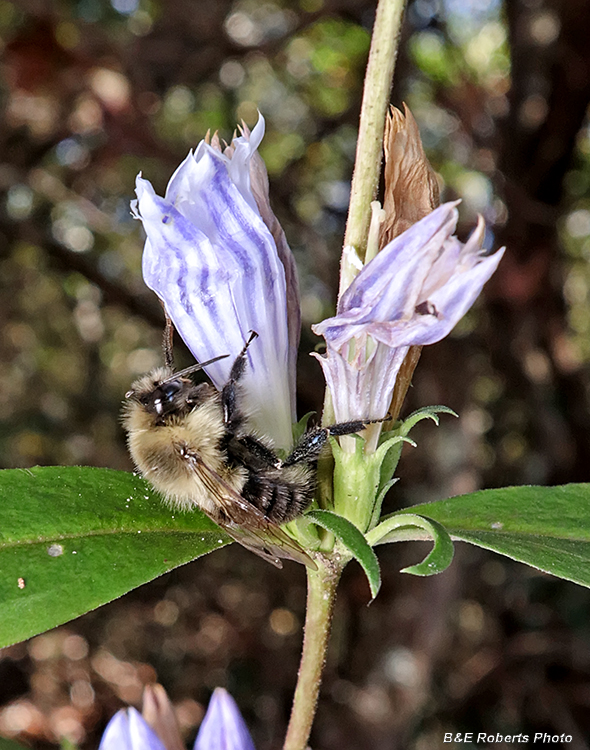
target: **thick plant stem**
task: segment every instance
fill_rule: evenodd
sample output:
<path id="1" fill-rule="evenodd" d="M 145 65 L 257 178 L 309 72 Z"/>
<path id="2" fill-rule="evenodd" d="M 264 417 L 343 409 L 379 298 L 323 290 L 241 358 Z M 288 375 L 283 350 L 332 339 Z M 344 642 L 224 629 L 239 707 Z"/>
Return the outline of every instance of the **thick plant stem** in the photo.
<path id="1" fill-rule="evenodd" d="M 317 571 L 307 570 L 308 591 L 307 596 L 307 606 L 303 646 L 298 678 L 289 725 L 284 745 L 284 750 L 306 750 L 316 710 L 323 668 L 324 667 L 337 585 L 341 574 L 341 568 L 328 560 L 319 563 Z"/>
<path id="2" fill-rule="evenodd" d="M 377 189 L 381 166 L 385 119 L 392 82 L 400 30 L 405 0 L 379 0 L 377 9 L 365 82 L 354 171 L 351 189 L 351 199 L 342 255 L 339 298 L 350 284 L 362 265 L 365 254 L 371 217 L 371 205 Z M 291 716 L 283 750 L 306 750 L 315 714 L 330 631 L 336 589 L 343 567 L 333 559 L 318 560 L 318 571 L 307 570 L 308 594 L 303 649 Z M 326 411 L 331 411 L 331 403 L 327 396 Z"/>
<path id="3" fill-rule="evenodd" d="M 381 167 L 385 119 L 393 77 L 399 36 L 405 0 L 380 0 L 377 9 L 365 80 L 355 164 L 351 189 L 351 198 L 344 242 L 344 251 L 342 256 L 339 298 L 359 271 L 359 261 L 364 259 L 371 216 L 371 203 L 375 198 Z"/>

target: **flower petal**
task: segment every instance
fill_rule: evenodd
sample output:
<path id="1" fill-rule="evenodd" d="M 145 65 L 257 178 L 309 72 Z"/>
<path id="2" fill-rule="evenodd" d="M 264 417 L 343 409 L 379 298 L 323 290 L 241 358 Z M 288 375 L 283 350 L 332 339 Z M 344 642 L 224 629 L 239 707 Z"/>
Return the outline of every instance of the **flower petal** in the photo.
<path id="1" fill-rule="evenodd" d="M 437 342 L 447 335 L 472 305 L 501 260 L 504 249 L 486 257 L 481 255 L 484 226 L 482 220 L 465 245 L 452 235 L 458 218 L 456 203 L 447 203 L 438 208 L 393 240 L 362 269 L 340 299 L 337 315 L 312 327 L 315 332 L 324 336 L 327 344 L 327 355 L 319 358 L 332 395 L 337 419 L 343 421 L 358 418 L 367 413 L 373 418 L 381 418 L 388 408 L 398 372 L 409 349 Z"/>
<path id="2" fill-rule="evenodd" d="M 255 155 L 259 158 L 257 151 L 265 132 L 265 119 L 259 112 L 259 119 L 252 131 L 246 130 L 244 134 L 234 139 L 231 145 L 233 152 L 228 166 L 230 177 L 244 198 L 254 210 L 259 210 L 251 188 L 251 160 Z"/>
<path id="3" fill-rule="evenodd" d="M 425 302 L 435 290 L 441 287 L 454 276 L 473 267 L 482 259 L 482 249 L 485 232 L 485 224 L 483 218 L 479 216 L 477 227 L 470 236 L 467 243 L 463 244 L 454 236 L 450 237 L 444 244 L 440 255 L 431 268 L 421 292 L 419 302 Z"/>
<path id="4" fill-rule="evenodd" d="M 284 268 L 286 285 L 289 347 L 289 359 L 290 387 L 292 399 L 292 413 L 295 419 L 296 409 L 295 397 L 296 391 L 296 365 L 301 329 L 301 314 L 298 275 L 294 256 L 289 246 L 284 232 L 270 205 L 268 176 L 264 162 L 258 153 L 253 153 L 250 163 L 251 188 L 259 211 L 263 220 L 274 238 L 279 258 Z"/>
<path id="5" fill-rule="evenodd" d="M 408 351 L 408 347 L 391 348 L 381 344 L 375 344 L 372 356 L 365 362 L 350 362 L 345 354 L 329 347 L 325 355 L 311 353 L 321 364 L 327 384 L 331 394 L 336 422 L 342 422 L 357 419 L 381 419 L 386 415 L 390 405 L 393 390 L 398 372 Z"/>
<path id="6" fill-rule="evenodd" d="M 193 750 L 255 750 L 254 745 L 244 721 L 235 702 L 228 692 L 221 688 L 216 688 L 211 698 L 207 712 L 200 727 Z"/>
<path id="7" fill-rule="evenodd" d="M 157 196 L 149 182 L 137 177 L 137 208 L 148 237 L 144 250 L 143 269 L 145 281 L 161 298 L 178 331 L 199 362 L 224 354 L 231 356 L 208 367 L 207 372 L 218 389 L 226 383 L 233 360 L 242 348 L 250 330 L 255 330 L 260 336 L 249 349 L 247 366 L 243 379 L 246 406 L 255 425 L 282 447 L 288 447 L 292 442 L 289 376 L 289 348 L 284 269 L 279 259 L 273 238 L 258 212 L 247 203 L 229 176 L 226 159 L 202 141 L 194 158 L 187 158 L 175 175 L 176 184 L 170 194 L 175 197 L 174 204 Z"/>
<path id="8" fill-rule="evenodd" d="M 453 234 L 458 216 L 455 202 L 444 204 L 395 239 L 380 252 L 357 276 L 341 298 L 337 315 L 311 327 L 316 334 L 323 335 L 333 348 L 338 349 L 354 335 L 355 325 L 367 325 L 374 322 L 389 322 L 412 316 L 430 268 L 440 253 L 445 241 Z"/>
<path id="9" fill-rule="evenodd" d="M 389 330 L 387 340 L 396 342 L 395 346 L 404 345 L 425 345 L 438 342 L 450 332 L 471 307 L 481 292 L 484 285 L 493 274 L 505 252 L 503 247 L 494 254 L 483 259 L 471 269 L 454 277 L 444 286 L 429 297 L 428 304 L 433 310 L 433 314 L 416 315 L 397 336 L 392 326 Z M 384 340 L 375 330 L 373 334 L 379 341 Z"/>
<path id="10" fill-rule="evenodd" d="M 166 189 L 165 198 L 167 201 L 174 204 L 179 197 L 190 188 L 191 182 L 191 173 L 194 162 L 194 155 L 192 149 L 187 156 L 177 168 L 170 179 Z"/>
<path id="11" fill-rule="evenodd" d="M 151 727 L 147 723 L 136 709 L 132 707 L 118 711 L 109 722 L 104 732 L 98 750 L 166 750 L 162 742 Z"/>

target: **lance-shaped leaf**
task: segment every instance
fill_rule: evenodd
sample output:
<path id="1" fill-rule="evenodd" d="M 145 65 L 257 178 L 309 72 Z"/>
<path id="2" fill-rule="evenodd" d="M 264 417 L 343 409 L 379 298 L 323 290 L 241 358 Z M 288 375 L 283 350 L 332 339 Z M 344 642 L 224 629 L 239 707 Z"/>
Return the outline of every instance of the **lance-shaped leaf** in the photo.
<path id="1" fill-rule="evenodd" d="M 415 530 L 419 529 L 432 537 L 434 544 L 433 548 L 423 561 L 415 565 L 404 568 L 401 572 L 424 576 L 434 575 L 443 571 L 449 566 L 452 561 L 454 553 L 453 543 L 446 529 L 439 522 L 410 513 L 399 513 L 383 519 L 380 524 L 367 533 L 366 537 L 369 544 L 373 546 L 380 544 L 414 539 Z"/>
<path id="2" fill-rule="evenodd" d="M 365 537 L 357 527 L 346 518 L 330 511 L 321 509 L 313 509 L 304 516 L 333 534 L 339 541 L 347 552 L 359 562 L 367 576 L 373 600 L 377 595 L 381 585 L 381 577 L 378 559 Z"/>
<path id="3" fill-rule="evenodd" d="M 590 587 L 590 484 L 572 484 L 553 487 L 528 486 L 491 489 L 409 508 L 408 512 L 436 520 L 443 525 L 452 537 L 489 549 L 557 576 Z"/>
<path id="4" fill-rule="evenodd" d="M 81 615 L 176 567 L 228 543 L 228 537 L 199 510 L 184 513 L 167 508 L 144 480 L 127 472 L 85 467 L 38 467 L 31 470 L 2 470 L 0 474 L 0 647 L 25 639 Z"/>

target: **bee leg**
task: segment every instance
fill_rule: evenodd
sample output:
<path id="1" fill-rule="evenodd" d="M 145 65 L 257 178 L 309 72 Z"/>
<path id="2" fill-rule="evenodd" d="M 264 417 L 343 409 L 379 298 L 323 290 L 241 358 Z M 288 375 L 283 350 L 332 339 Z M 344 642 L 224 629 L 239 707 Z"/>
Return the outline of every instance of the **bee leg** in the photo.
<path id="1" fill-rule="evenodd" d="M 235 430 L 240 425 L 243 420 L 243 416 L 239 411 L 237 404 L 237 385 L 244 372 L 246 364 L 246 353 L 249 345 L 258 335 L 255 331 L 251 331 L 250 335 L 242 350 L 233 363 L 228 381 L 224 386 L 221 392 L 221 398 L 224 416 L 224 423 Z"/>
<path id="2" fill-rule="evenodd" d="M 250 456 L 254 456 L 262 462 L 262 464 L 268 467 L 277 467 L 281 465 L 278 457 L 273 451 L 252 435 L 245 435 L 237 440 L 244 447 Z"/>
<path id="3" fill-rule="evenodd" d="M 302 462 L 308 463 L 316 460 L 319 456 L 328 439 L 329 436 L 337 437 L 356 433 L 360 432 L 370 424 L 386 421 L 390 416 L 380 419 L 355 420 L 341 423 L 322 428 L 315 428 L 305 432 L 289 456 L 283 461 L 282 466 L 287 466 Z"/>

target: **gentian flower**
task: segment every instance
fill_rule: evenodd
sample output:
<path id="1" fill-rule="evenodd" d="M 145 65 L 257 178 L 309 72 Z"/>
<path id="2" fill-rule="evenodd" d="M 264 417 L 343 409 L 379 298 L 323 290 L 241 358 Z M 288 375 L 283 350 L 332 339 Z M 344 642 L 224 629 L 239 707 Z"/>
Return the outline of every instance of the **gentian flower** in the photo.
<path id="1" fill-rule="evenodd" d="M 278 447 L 288 448 L 292 441 L 291 425 L 295 417 L 295 362 L 300 323 L 296 276 L 292 257 L 282 231 L 270 209 L 266 171 L 256 151 L 264 134 L 264 120 L 261 115 L 251 134 L 246 127 L 224 151 L 215 135 L 211 142 L 201 141 L 194 152 L 190 152 L 171 178 L 164 198 L 157 196 L 151 184 L 139 175 L 136 184 L 137 201 L 132 202 L 132 211 L 142 222 L 147 235 L 143 258 L 143 275 L 147 285 L 157 293 L 180 335 L 199 362 L 224 354 L 229 356 L 208 366 L 205 371 L 219 390 L 226 383 L 233 360 L 241 350 L 252 329 L 260 335 L 248 349 L 248 364 L 243 379 L 245 408 L 250 413 L 254 426 L 273 439 Z"/>
<path id="2" fill-rule="evenodd" d="M 179 729 L 174 716 L 172 705 L 162 685 L 146 686 L 143 702 L 143 716 L 135 709 L 131 707 L 119 710 L 107 725 L 98 750 L 179 750 L 182 746 Z M 256 750 L 245 723 L 233 698 L 223 688 L 217 688 L 213 694 L 192 750 Z"/>
<path id="3" fill-rule="evenodd" d="M 398 371 L 410 347 L 435 343 L 445 337 L 470 308 L 501 260 L 503 249 L 488 257 L 482 253 L 484 226 L 482 219 L 465 245 L 453 236 L 458 218 L 456 203 L 446 203 L 434 210 L 384 247 L 358 274 L 340 298 L 336 315 L 312 327 L 314 332 L 325 337 L 327 345 L 326 355 L 318 357 L 331 392 L 337 421 L 370 417 L 381 418 L 387 414 Z"/>
<path id="4" fill-rule="evenodd" d="M 255 750 L 253 742 L 243 719 L 235 702 L 228 692 L 221 688 L 216 688 L 211 698 L 207 712 L 200 727 L 193 750 Z"/>
<path id="5" fill-rule="evenodd" d="M 159 737 L 135 708 L 129 707 L 120 710 L 115 714 L 108 724 L 103 735 L 98 750 L 167 750 Z"/>

